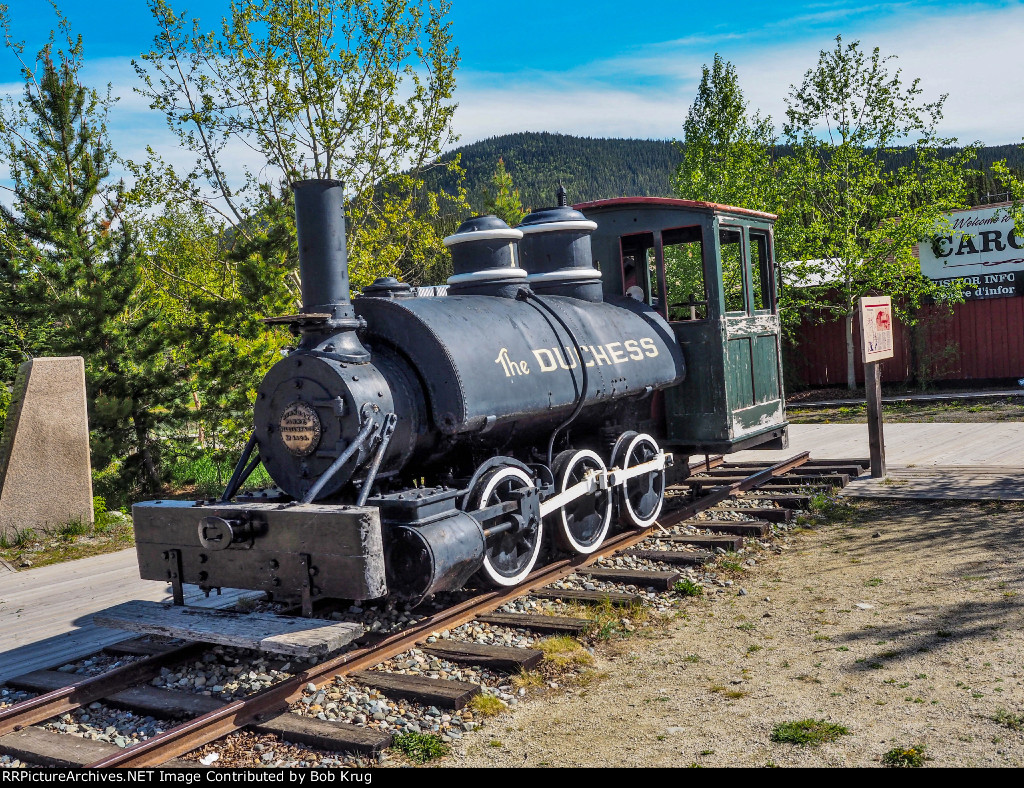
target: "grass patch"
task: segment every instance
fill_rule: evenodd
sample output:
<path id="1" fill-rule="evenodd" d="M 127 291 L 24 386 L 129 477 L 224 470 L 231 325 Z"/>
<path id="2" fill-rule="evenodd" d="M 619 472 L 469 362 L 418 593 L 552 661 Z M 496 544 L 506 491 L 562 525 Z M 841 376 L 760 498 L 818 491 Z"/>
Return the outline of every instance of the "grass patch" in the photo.
<path id="1" fill-rule="evenodd" d="M 674 592 L 685 597 L 698 597 L 703 596 L 704 590 L 702 586 L 687 578 L 675 583 L 673 587 Z"/>
<path id="2" fill-rule="evenodd" d="M 476 715 L 484 717 L 490 717 L 498 715 L 507 709 L 507 704 L 499 698 L 493 695 L 481 693 L 472 697 L 468 704 L 469 709 Z"/>
<path id="3" fill-rule="evenodd" d="M 564 669 L 583 667 L 594 665 L 594 658 L 578 641 L 569 636 L 561 635 L 543 639 L 538 644 L 538 648 L 544 653 L 544 661 L 557 668 Z"/>
<path id="4" fill-rule="evenodd" d="M 1004 709 L 998 709 L 995 715 L 992 719 L 996 722 L 1015 731 L 1024 731 L 1024 715 L 1020 714 L 1013 714 Z"/>
<path id="5" fill-rule="evenodd" d="M 125 512 L 108 512 L 104 499 L 97 495 L 93 500 L 94 522 L 76 520 L 48 528 L 22 529 L 0 536 L 0 558 L 18 566 L 24 564 L 37 567 L 120 550 L 130 546 L 135 542 L 130 518 Z"/>
<path id="6" fill-rule="evenodd" d="M 844 735 L 848 735 L 850 731 L 844 726 L 822 720 L 807 719 L 803 720 L 782 723 L 775 726 L 771 735 L 772 742 L 789 743 L 804 746 L 818 746 L 824 743 L 834 741 Z"/>
<path id="7" fill-rule="evenodd" d="M 922 767 L 927 759 L 924 745 L 916 745 L 912 747 L 899 747 L 891 749 L 882 756 L 882 762 L 885 766 L 895 768 L 915 768 Z"/>
<path id="8" fill-rule="evenodd" d="M 875 587 L 879 586 L 883 583 L 882 579 L 878 578 L 872 578 L 865 582 L 865 586 L 871 587 Z"/>
<path id="9" fill-rule="evenodd" d="M 437 758 L 443 757 L 449 754 L 449 746 L 436 735 L 417 733 L 404 733 L 394 736 L 392 747 L 405 755 L 415 762 L 421 764 Z"/>

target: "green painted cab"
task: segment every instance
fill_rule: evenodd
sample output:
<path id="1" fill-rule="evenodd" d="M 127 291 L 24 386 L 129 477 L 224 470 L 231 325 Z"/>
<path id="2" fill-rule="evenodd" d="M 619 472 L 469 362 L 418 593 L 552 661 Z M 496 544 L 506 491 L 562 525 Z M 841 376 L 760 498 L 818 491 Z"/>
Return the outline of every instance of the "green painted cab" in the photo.
<path id="1" fill-rule="evenodd" d="M 599 225 L 592 237 L 593 252 L 607 294 L 628 294 L 653 306 L 668 320 L 683 351 L 688 371 L 683 382 L 663 393 L 654 416 L 663 418 L 668 447 L 679 452 L 718 453 L 750 448 L 784 448 L 788 441 L 781 370 L 780 329 L 772 233 L 774 215 L 716 204 L 665 198 L 636 197 L 605 200 L 574 206 Z"/>

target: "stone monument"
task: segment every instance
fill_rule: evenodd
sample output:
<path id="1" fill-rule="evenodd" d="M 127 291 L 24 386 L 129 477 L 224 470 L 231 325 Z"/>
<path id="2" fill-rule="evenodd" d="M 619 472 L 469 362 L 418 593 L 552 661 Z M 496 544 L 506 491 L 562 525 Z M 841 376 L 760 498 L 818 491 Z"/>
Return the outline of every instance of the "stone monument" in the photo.
<path id="1" fill-rule="evenodd" d="M 10 407 L 0 443 L 0 534 L 10 535 L 29 528 L 39 530 L 51 529 L 73 521 L 93 522 L 93 505 L 84 361 L 81 357 L 60 358 L 37 358 L 23 364 L 18 371 Z"/>

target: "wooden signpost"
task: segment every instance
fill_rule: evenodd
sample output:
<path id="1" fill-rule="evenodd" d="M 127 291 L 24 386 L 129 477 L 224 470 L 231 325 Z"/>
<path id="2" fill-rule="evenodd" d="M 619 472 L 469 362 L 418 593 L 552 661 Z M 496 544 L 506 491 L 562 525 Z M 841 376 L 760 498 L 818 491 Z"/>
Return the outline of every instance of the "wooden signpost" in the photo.
<path id="1" fill-rule="evenodd" d="M 870 296 L 859 298 L 859 308 L 867 406 L 871 476 L 875 478 L 884 477 L 886 472 L 881 394 L 881 380 L 880 361 L 894 356 L 891 297 L 885 296 Z"/>

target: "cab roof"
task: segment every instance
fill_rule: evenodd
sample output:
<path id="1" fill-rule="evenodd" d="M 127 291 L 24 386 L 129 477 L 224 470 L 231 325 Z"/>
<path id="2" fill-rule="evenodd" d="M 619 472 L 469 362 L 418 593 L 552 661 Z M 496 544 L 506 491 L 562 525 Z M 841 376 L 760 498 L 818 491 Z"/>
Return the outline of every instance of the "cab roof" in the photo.
<path id="1" fill-rule="evenodd" d="M 673 198 L 655 197 L 620 197 L 580 203 L 573 206 L 576 210 L 584 212 L 591 210 L 638 208 L 648 206 L 728 213 L 773 221 L 777 219 L 776 215 L 770 213 L 709 202 Z"/>

